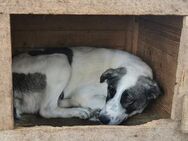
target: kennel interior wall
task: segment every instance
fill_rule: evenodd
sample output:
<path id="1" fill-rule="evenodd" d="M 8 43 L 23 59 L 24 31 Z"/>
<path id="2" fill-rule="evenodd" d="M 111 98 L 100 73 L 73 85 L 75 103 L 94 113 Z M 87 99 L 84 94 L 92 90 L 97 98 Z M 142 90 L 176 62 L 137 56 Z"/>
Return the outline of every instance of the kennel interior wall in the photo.
<path id="1" fill-rule="evenodd" d="M 150 65 L 153 70 L 155 79 L 158 81 L 164 92 L 164 96 L 160 97 L 152 106 L 152 110 L 154 110 L 163 118 L 170 118 L 171 116 L 173 96 L 174 96 L 176 83 L 176 74 L 181 33 L 183 24 L 183 16 L 116 16 L 110 15 L 106 16 L 102 15 L 99 16 L 95 15 L 90 16 L 86 15 L 15 15 L 11 15 L 10 22 L 11 20 L 11 27 L 12 49 L 13 55 L 22 50 L 26 51 L 35 48 L 46 48 L 76 46 L 88 46 L 112 48 L 124 50 L 139 56 Z"/>

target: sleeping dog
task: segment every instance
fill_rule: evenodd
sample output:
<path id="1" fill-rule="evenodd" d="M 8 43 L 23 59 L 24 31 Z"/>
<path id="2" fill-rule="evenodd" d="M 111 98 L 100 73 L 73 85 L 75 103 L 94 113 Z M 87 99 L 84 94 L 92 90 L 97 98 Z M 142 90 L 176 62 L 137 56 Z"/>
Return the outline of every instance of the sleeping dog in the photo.
<path id="1" fill-rule="evenodd" d="M 19 119 L 22 113 L 39 113 L 42 117 L 49 118 L 54 118 L 58 117 L 63 118 L 77 117 L 82 119 L 99 120 L 105 124 L 120 124 L 121 122 L 129 117 L 142 112 L 150 102 L 158 97 L 161 93 L 160 89 L 157 84 L 153 79 L 151 68 L 139 58 L 124 51 L 103 48 L 81 47 L 71 47 L 73 48 L 36 50 L 18 55 L 13 58 L 13 82 L 14 106 L 16 115 Z"/>

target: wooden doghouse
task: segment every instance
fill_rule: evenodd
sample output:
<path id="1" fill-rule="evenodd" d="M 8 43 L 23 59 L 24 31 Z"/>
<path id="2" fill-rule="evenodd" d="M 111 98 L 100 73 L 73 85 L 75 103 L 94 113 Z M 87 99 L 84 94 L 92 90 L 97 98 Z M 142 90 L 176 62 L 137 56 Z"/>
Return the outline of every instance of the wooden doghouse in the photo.
<path id="1" fill-rule="evenodd" d="M 188 102 L 188 16 L 188 0 L 149 0 L 126 0 L 122 1 L 110 0 L 43 0 L 40 1 L 34 0 L 23 1 L 19 0 L 1 0 L 0 3 L 0 130 L 0 141 L 7 141 L 24 140 L 28 141 L 39 140 L 65 140 L 67 141 L 80 140 L 84 141 L 89 140 L 110 140 L 149 141 L 151 140 L 156 141 L 160 140 L 173 141 L 181 140 L 184 141 L 188 140 Z M 82 126 L 70 126 L 56 127 L 48 126 L 22 127 L 23 124 L 16 124 L 13 119 L 12 92 L 12 73 L 11 69 L 12 55 L 20 50 L 27 50 L 32 48 L 53 47 L 82 46 L 80 45 L 121 49 L 135 54 L 139 56 L 151 66 L 154 71 L 155 76 L 164 90 L 164 96 L 157 100 L 153 107 L 145 113 L 145 118 L 149 115 L 149 122 L 139 125 L 135 122 L 129 126 L 125 125 L 119 126 L 106 126 L 102 125 Z M 132 120 L 138 121 L 137 117 Z M 157 116 L 151 117 L 155 114 Z"/>

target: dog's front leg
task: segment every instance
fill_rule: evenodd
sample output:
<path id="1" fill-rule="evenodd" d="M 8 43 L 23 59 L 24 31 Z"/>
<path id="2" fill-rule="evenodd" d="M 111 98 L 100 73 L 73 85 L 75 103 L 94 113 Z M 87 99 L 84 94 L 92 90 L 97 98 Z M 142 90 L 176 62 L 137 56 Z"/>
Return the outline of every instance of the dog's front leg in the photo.
<path id="1" fill-rule="evenodd" d="M 54 65 L 47 69 L 47 86 L 42 99 L 41 100 L 40 111 L 40 115 L 46 118 L 58 118 L 58 117 L 62 118 L 66 118 L 77 117 L 82 119 L 86 119 L 90 118 L 92 112 L 89 109 L 85 108 L 62 108 L 58 106 L 58 101 L 60 94 L 61 94 L 68 83 L 70 78 L 71 73 L 71 68 L 69 64 L 66 61 L 60 60 L 57 67 L 55 64 L 57 64 L 57 62 L 51 65 Z"/>
<path id="2" fill-rule="evenodd" d="M 90 109 L 84 108 L 63 108 L 57 107 L 53 108 L 51 107 L 47 107 L 40 110 L 41 117 L 42 116 L 46 118 L 59 118 L 57 117 L 64 118 L 69 118 L 76 117 L 82 119 L 89 119 L 92 115 L 92 113 Z"/>
<path id="3" fill-rule="evenodd" d="M 83 107 L 75 108 L 62 108 L 58 106 L 58 100 L 59 96 L 62 92 L 62 83 L 61 85 L 49 86 L 48 86 L 44 97 L 41 102 L 42 102 L 40 109 L 40 115 L 46 118 L 66 118 L 77 117 L 83 119 L 87 119 L 91 117 L 92 115 L 92 113 L 90 109 L 88 108 L 81 108 Z"/>

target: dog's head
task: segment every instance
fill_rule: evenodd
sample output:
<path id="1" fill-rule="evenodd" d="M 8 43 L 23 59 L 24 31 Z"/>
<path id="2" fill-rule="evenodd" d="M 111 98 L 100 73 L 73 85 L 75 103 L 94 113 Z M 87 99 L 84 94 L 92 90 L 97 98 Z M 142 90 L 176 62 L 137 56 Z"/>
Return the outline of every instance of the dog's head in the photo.
<path id="1" fill-rule="evenodd" d="M 106 103 L 99 115 L 99 119 L 102 123 L 107 124 L 119 124 L 123 121 L 129 117 L 138 113 L 141 113 L 150 102 L 155 99 L 160 95 L 162 94 L 160 89 L 156 82 L 150 78 L 145 76 L 137 76 L 129 75 L 124 67 L 120 67 L 122 68 L 113 69 L 109 69 L 105 71 L 102 75 L 100 79 L 101 84 L 102 83 L 106 81 L 108 86 L 108 91 L 106 99 Z"/>

